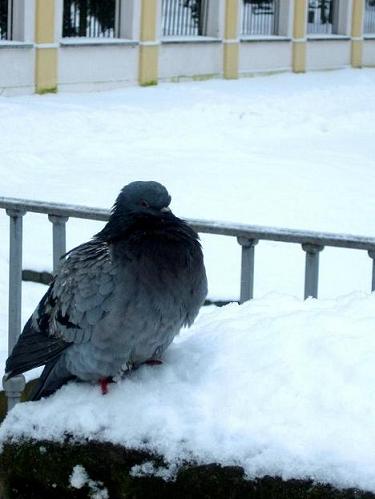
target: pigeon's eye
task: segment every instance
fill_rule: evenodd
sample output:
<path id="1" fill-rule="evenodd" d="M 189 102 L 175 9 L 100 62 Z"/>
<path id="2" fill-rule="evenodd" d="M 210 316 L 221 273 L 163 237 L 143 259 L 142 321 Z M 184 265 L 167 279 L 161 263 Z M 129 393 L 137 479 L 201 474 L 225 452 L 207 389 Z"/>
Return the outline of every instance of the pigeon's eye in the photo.
<path id="1" fill-rule="evenodd" d="M 144 200 L 141 200 L 141 206 L 146 207 L 144 208 L 149 208 L 150 206 L 148 202 Z"/>

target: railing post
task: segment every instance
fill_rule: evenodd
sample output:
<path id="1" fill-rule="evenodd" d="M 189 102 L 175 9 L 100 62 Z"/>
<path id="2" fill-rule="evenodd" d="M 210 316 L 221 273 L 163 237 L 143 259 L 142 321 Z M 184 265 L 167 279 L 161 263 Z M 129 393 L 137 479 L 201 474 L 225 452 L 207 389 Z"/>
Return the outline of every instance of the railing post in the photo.
<path id="1" fill-rule="evenodd" d="M 59 216 L 53 215 L 48 215 L 48 219 L 53 225 L 53 269 L 55 273 L 60 262 L 61 256 L 66 253 L 66 222 L 68 221 L 68 217 Z"/>
<path id="2" fill-rule="evenodd" d="M 237 237 L 238 242 L 241 246 L 242 250 L 241 261 L 241 277 L 240 300 L 241 304 L 253 298 L 254 278 L 254 266 L 255 246 L 258 242 L 258 240 L 246 238 L 247 237 Z"/>
<path id="3" fill-rule="evenodd" d="M 9 294 L 8 337 L 8 354 L 12 352 L 13 348 L 16 343 L 21 331 L 21 312 L 22 290 L 22 240 L 23 216 L 26 211 L 13 209 L 5 210 L 10 219 L 9 281 Z M 20 400 L 21 394 L 25 386 L 25 378 L 22 374 L 8 380 L 3 378 L 3 387 L 8 399 L 8 411 Z"/>
<path id="4" fill-rule="evenodd" d="M 371 290 L 372 292 L 375 291 L 375 250 L 369 250 L 368 253 L 370 257 L 372 260 L 372 279 Z"/>
<path id="5" fill-rule="evenodd" d="M 323 250 L 324 246 L 306 243 L 301 245 L 306 254 L 305 273 L 305 277 L 304 298 L 306 299 L 310 297 L 317 298 L 318 296 L 319 265 L 319 252 Z"/>

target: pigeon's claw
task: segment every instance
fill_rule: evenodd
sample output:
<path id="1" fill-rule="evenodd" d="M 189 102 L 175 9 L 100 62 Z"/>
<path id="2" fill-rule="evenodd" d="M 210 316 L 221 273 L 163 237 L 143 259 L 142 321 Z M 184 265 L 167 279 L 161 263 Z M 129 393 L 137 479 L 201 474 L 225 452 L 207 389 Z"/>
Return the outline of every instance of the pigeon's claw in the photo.
<path id="1" fill-rule="evenodd" d="M 99 381 L 100 386 L 102 395 L 106 395 L 108 392 L 108 385 L 111 381 L 111 379 L 107 377 L 108 378 L 101 378 Z"/>

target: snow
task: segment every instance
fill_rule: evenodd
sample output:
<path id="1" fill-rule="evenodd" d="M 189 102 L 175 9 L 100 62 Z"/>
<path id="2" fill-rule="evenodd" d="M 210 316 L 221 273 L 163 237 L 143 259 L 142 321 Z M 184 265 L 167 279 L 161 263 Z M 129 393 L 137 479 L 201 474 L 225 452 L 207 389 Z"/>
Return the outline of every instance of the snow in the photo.
<path id="1" fill-rule="evenodd" d="M 103 93 L 0 98 L 1 195 L 109 208 L 123 185 L 134 180 L 156 180 L 165 184 L 172 195 L 172 210 L 183 217 L 373 236 L 375 213 L 375 169 L 374 165 L 375 71 L 368 69 L 294 75 L 288 74 L 239 80 L 165 84 L 152 88 L 133 88 Z M 195 456 L 201 461 L 241 462 L 250 476 L 264 473 L 311 477 L 347 486 L 355 484 L 375 491 L 375 481 L 371 465 L 375 448 L 373 425 L 374 296 L 369 295 L 372 262 L 365 251 L 326 248 L 321 254 L 319 301 L 303 302 L 304 253 L 298 245 L 262 241 L 256 246 L 255 301 L 246 305 L 204 310 L 193 330 L 183 333 L 167 353 L 165 366 L 141 369 L 112 389 L 107 397 L 99 397 L 97 387 L 69 385 L 49 400 L 25 404 L 12 411 L 1 430 L 3 435 L 61 438 L 64 428 L 79 437 L 108 439 L 138 446 L 147 439 L 176 466 L 176 456 Z M 203 243 L 211 299 L 237 299 L 239 294 L 240 248 L 234 238 L 203 236 Z M 24 219 L 24 268 L 49 271 L 52 266 L 51 224 L 44 215 L 27 214 Z M 7 350 L 8 216 L 0 212 L 0 362 L 3 366 Z M 95 221 L 69 220 L 67 230 L 68 249 L 90 238 L 103 225 Z M 47 288 L 43 285 L 24 284 L 22 319 L 24 323 Z"/>
<path id="2" fill-rule="evenodd" d="M 87 485 L 90 491 L 90 499 L 109 499 L 108 489 L 104 488 L 101 482 L 94 481 L 90 479 L 85 468 L 81 465 L 76 465 L 73 469 L 72 473 L 70 477 L 70 484 L 72 488 L 80 489 Z"/>
<path id="3" fill-rule="evenodd" d="M 0 442 L 6 439 L 34 438 L 61 441 L 66 433 L 77 439 L 107 441 L 135 448 L 148 448 L 164 455 L 169 465 L 165 471 L 166 477 L 184 459 L 193 459 L 200 463 L 218 462 L 227 465 L 242 465 L 248 476 L 279 475 L 285 478 L 309 478 L 343 487 L 358 487 L 375 492 L 375 476 L 373 462 L 375 447 L 375 398 L 373 394 L 375 379 L 374 353 L 375 349 L 375 295 L 356 293 L 333 300 L 302 300 L 278 294 L 272 294 L 243 305 L 232 304 L 222 308 L 206 307 L 191 330 L 185 330 L 169 349 L 161 366 L 144 366 L 116 384 L 110 385 L 109 394 L 102 396 L 98 385 L 70 383 L 49 398 L 36 403 L 30 402 L 18 405 L 10 413 L 0 429 Z M 155 472 L 163 477 L 162 469 L 153 470 L 149 461 L 132 472 L 137 475 Z"/>

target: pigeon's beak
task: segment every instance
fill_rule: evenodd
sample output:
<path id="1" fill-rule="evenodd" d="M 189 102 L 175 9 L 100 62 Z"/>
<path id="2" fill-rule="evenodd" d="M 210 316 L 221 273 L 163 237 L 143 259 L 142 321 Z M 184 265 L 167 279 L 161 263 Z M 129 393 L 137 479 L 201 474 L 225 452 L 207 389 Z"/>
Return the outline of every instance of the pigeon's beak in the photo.
<path id="1" fill-rule="evenodd" d="M 159 210 L 163 213 L 170 213 L 171 211 L 172 210 L 168 207 L 164 207 Z"/>

